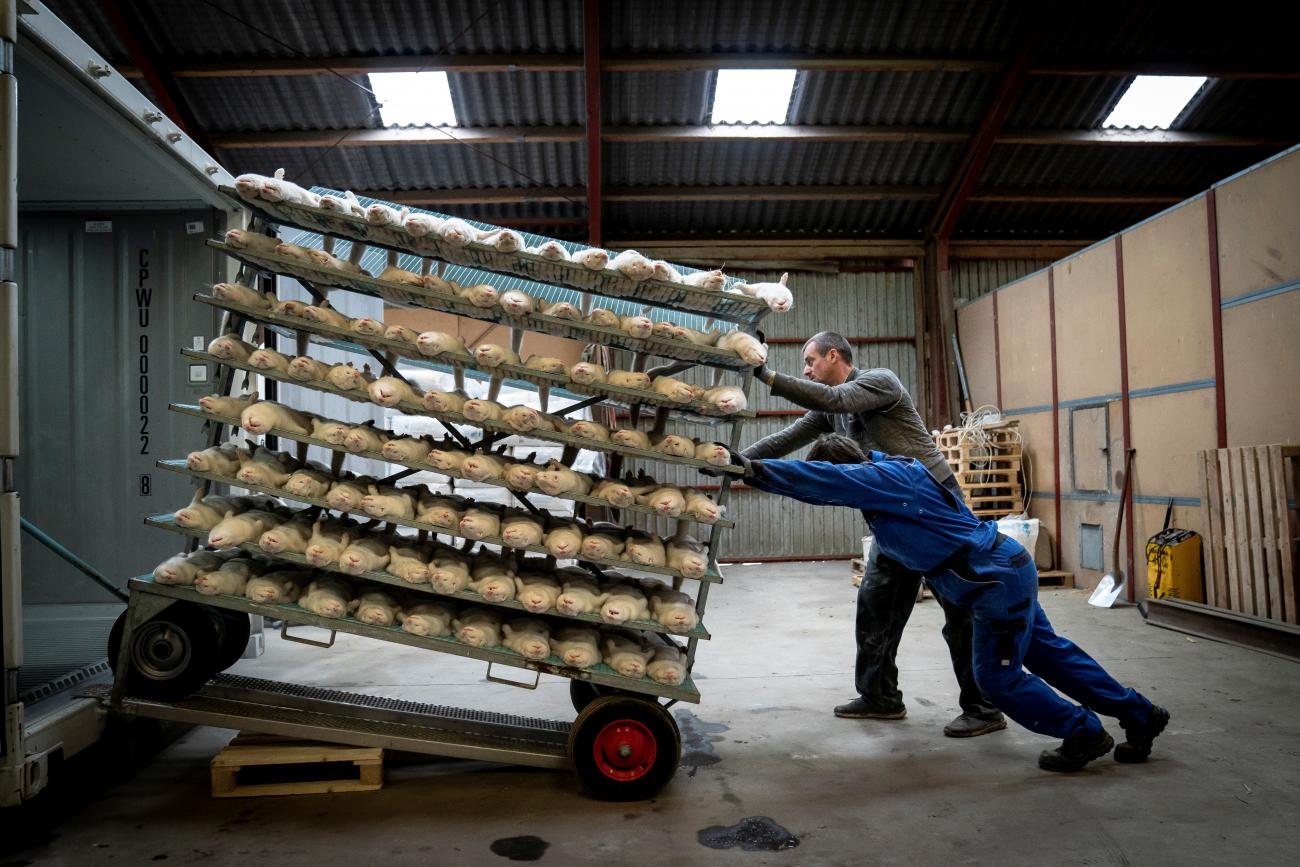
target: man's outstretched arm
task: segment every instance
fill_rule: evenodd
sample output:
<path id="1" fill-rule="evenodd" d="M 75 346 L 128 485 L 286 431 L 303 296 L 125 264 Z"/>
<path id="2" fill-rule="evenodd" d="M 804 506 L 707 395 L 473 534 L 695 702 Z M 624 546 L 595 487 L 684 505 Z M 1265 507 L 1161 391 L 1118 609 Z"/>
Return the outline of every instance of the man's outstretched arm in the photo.
<path id="1" fill-rule="evenodd" d="M 748 459 L 757 459 L 779 457 L 789 454 L 814 441 L 823 434 L 834 432 L 828 417 L 820 413 L 807 413 L 786 428 L 764 437 L 742 450 L 742 454 Z"/>
<path id="2" fill-rule="evenodd" d="M 835 505 L 875 511 L 903 512 L 909 499 L 914 499 L 912 482 L 905 474 L 885 465 L 871 462 L 860 464 L 836 464 L 817 461 L 755 460 L 750 463 L 746 483 L 763 490 L 815 505 Z"/>
<path id="3" fill-rule="evenodd" d="M 774 373 L 771 388 L 772 393 L 805 408 L 833 414 L 856 413 L 887 410 L 897 404 L 903 395 L 903 388 L 896 375 L 887 370 L 877 370 L 837 385 L 831 386 L 780 373 Z"/>

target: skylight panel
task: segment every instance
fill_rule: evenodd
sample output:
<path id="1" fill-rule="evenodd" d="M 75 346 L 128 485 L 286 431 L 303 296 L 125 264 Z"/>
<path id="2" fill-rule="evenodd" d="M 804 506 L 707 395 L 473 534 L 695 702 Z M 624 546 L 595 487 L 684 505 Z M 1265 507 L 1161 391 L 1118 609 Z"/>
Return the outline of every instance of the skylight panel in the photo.
<path id="1" fill-rule="evenodd" d="M 722 69 L 717 75 L 711 122 L 715 124 L 740 123 L 785 123 L 789 107 L 797 70 L 791 69 L 770 70 L 766 69 Z"/>
<path id="2" fill-rule="evenodd" d="M 1205 77 L 1187 76 L 1137 76 L 1130 85 L 1103 124 L 1107 128 L 1153 128 L 1166 129 L 1181 113 L 1207 80 Z"/>
<path id="3" fill-rule="evenodd" d="M 446 71 L 425 72 L 369 73 L 370 86 L 380 106 L 381 120 L 386 127 L 405 126 L 456 126 L 457 123 Z"/>

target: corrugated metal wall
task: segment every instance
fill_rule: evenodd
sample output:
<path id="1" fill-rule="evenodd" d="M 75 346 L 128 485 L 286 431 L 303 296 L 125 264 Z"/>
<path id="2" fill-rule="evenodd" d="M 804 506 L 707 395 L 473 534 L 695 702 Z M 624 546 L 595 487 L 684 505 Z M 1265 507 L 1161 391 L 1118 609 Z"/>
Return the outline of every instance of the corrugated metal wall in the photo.
<path id="1" fill-rule="evenodd" d="M 154 468 L 158 459 L 182 456 L 204 442 L 198 421 L 166 411 L 168 402 L 191 402 L 215 389 L 210 382 L 187 384 L 187 366 L 178 349 L 213 339 L 217 313 L 189 298 L 214 280 L 215 258 L 203 241 L 215 234 L 211 212 L 177 212 L 163 214 L 97 216 L 97 227 L 78 217 L 23 215 L 19 265 L 21 457 L 14 464 L 23 515 L 116 583 L 147 571 L 184 545 L 178 537 L 142 525 L 145 515 L 178 509 L 192 494 L 189 479 Z M 38 543 L 22 539 L 24 604 L 105 602 L 107 594 Z M 187 233 L 187 222 L 200 222 L 203 230 Z"/>
<path id="2" fill-rule="evenodd" d="M 915 343 L 910 342 L 915 332 L 912 271 L 826 274 L 794 273 L 788 280 L 797 301 L 791 313 L 769 315 L 762 323 L 767 338 L 792 338 L 800 342 L 771 344 L 768 364 L 777 371 L 802 376 L 801 341 L 822 330 L 834 330 L 848 337 L 904 337 L 908 342 L 855 344 L 855 365 L 870 367 L 889 367 L 913 394 L 917 379 Z M 844 555 L 859 552 L 865 524 L 855 510 L 810 506 L 750 489 L 733 491 L 730 514 L 738 524 L 725 538 L 723 556 L 728 559 Z M 714 482 L 691 469 L 644 462 L 645 470 L 660 480 L 687 485 L 700 485 Z M 761 416 L 744 424 L 741 442 L 745 446 L 792 423 L 796 416 Z M 800 410 L 796 405 L 772 396 L 766 387 L 755 382 L 750 406 L 759 412 Z M 729 424 L 713 426 L 675 421 L 670 428 L 700 438 L 729 439 Z M 682 378 L 697 382 L 707 382 L 710 372 L 698 368 Z M 780 273 L 743 273 L 751 281 L 779 279 Z M 790 457 L 802 457 L 807 451 L 803 448 Z M 635 471 L 637 462 L 628 464 Z"/>
<path id="3" fill-rule="evenodd" d="M 952 263 L 950 274 L 955 302 L 958 306 L 977 299 L 999 287 L 1050 265 L 1055 260 L 1049 259 L 1003 259 L 999 260 L 957 260 Z"/>

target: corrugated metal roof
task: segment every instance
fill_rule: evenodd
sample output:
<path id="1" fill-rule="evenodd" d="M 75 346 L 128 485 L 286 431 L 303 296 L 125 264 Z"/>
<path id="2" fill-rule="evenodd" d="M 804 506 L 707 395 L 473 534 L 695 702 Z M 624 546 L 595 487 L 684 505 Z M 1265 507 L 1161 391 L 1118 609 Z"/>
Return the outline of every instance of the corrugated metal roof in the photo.
<path id="1" fill-rule="evenodd" d="M 151 31 L 164 56 L 206 59 L 249 57 L 312 57 L 419 54 L 442 50 L 462 54 L 526 52 L 567 53 L 582 50 L 582 10 L 578 0 L 501 0 L 491 4 L 469 0 L 443 0 L 439 2 L 355 2 L 351 0 L 224 0 L 213 4 L 184 0 L 147 0 L 140 4 L 156 25 Z M 268 39 L 237 18 L 275 36 Z"/>
<path id="2" fill-rule="evenodd" d="M 967 127 L 977 124 L 991 99 L 997 83 L 996 76 L 955 73 L 913 72 L 866 73 L 862 72 L 804 72 L 798 77 L 790 123 L 810 124 L 907 125 Z"/>
<path id="3" fill-rule="evenodd" d="M 1009 112 L 1004 127 L 1009 129 L 1098 129 L 1128 85 L 1130 78 L 1037 75 L 1029 77 L 1022 93 Z"/>
<path id="4" fill-rule="evenodd" d="M 310 0 L 140 0 L 145 40 L 166 65 L 237 59 L 409 55 L 431 53 L 581 55 L 583 30 L 582 0 L 447 0 L 443 2 Z M 602 4 L 602 51 L 607 55 L 760 52 L 1008 60 L 1029 6 L 1021 0 L 919 0 L 909 3 L 845 3 L 828 0 L 660 0 Z M 758 142 L 606 143 L 603 178 L 605 186 L 882 185 L 941 187 L 947 184 L 965 144 Z M 300 181 L 357 189 L 485 188 L 585 185 L 585 146 L 566 144 L 305 149 L 223 152 L 232 171 L 268 171 L 283 164 Z M 1211 25 L 1171 0 L 1099 3 L 1054 9 L 1037 53 L 1043 62 L 1097 65 L 1150 61 L 1182 61 L 1268 68 L 1291 54 L 1286 27 L 1263 27 L 1250 15 L 1218 16 Z M 1272 154 L 1274 148 L 997 146 L 977 188 L 1101 189 L 1190 193 Z M 794 123 L 942 127 L 967 132 L 980 122 L 1000 76 L 997 72 L 801 72 L 790 115 Z M 179 88 L 203 131 L 376 127 L 369 96 L 334 76 L 285 78 L 180 79 Z M 823 232 L 917 235 L 931 212 L 915 203 L 709 203 L 664 208 L 609 204 L 604 229 L 611 236 L 642 231 Z M 585 121 L 584 75 L 522 71 L 451 75 L 453 96 L 463 126 L 581 126 Z M 1177 125 L 1180 129 L 1255 134 L 1300 141 L 1300 117 L 1286 109 L 1300 100 L 1300 80 L 1239 79 L 1212 82 Z M 603 120 L 609 126 L 706 124 L 714 73 L 691 72 L 607 72 L 602 75 Z M 1097 129 L 1128 80 L 1125 76 L 1031 75 L 1007 117 L 1006 129 Z M 1125 213 L 1145 215 L 1146 207 L 1075 204 L 983 206 L 962 216 L 959 233 L 970 237 L 981 225 L 998 235 L 1018 230 L 1085 238 Z M 80 0 L 49 0 L 48 6 L 115 64 L 131 62 L 99 4 Z M 510 206 L 515 220 L 555 214 L 550 204 Z M 687 221 L 673 228 L 669 215 Z"/>
<path id="5" fill-rule="evenodd" d="M 883 143 L 760 141 L 730 142 L 609 143 L 604 147 L 604 180 L 608 186 L 637 185 L 666 186 L 687 185 L 762 185 L 785 184 L 932 185 L 944 183 L 961 150 L 960 144 L 893 142 Z"/>
<path id="6" fill-rule="evenodd" d="M 1200 98 L 1179 120 L 1177 128 L 1186 130 L 1209 131 L 1234 131 L 1252 134 L 1290 135 L 1300 142 L 1300 129 L 1294 107 L 1300 104 L 1300 80 L 1290 79 L 1270 80 L 1220 80 L 1209 82 Z"/>
<path id="7" fill-rule="evenodd" d="M 205 131 L 263 131 L 289 129 L 332 129 L 371 128 L 380 126 L 376 103 L 364 76 L 352 77 L 347 81 L 334 76 L 284 76 L 280 77 L 218 78 L 179 78 L 177 85 L 200 125 Z"/>
<path id="8" fill-rule="evenodd" d="M 1187 147 L 1165 147 L 1161 148 L 1003 145 L 995 147 L 980 180 L 980 186 L 987 188 L 1086 189 L 1109 189 L 1128 192 L 1139 192 L 1145 189 L 1164 190 L 1186 190 L 1190 195 L 1231 173 L 1269 156 L 1274 149 Z"/>
<path id="9" fill-rule="evenodd" d="M 582 73 L 513 71 L 500 73 L 451 73 L 448 77 L 458 124 L 468 127 L 519 126 L 571 126 L 585 123 L 585 87 Z"/>
<path id="10" fill-rule="evenodd" d="M 1160 204 L 1002 203 L 974 202 L 968 205 L 956 233 L 956 237 L 1007 238 L 1104 238 L 1140 221 L 1168 206 Z"/>
<path id="11" fill-rule="evenodd" d="M 1231 59 L 1268 59 L 1292 40 L 1283 28 L 1268 28 L 1259 16 L 1241 10 L 1241 14 L 1198 15 L 1185 3 L 1172 0 L 1145 0 L 1139 4 L 1117 0 L 1096 0 L 1091 3 L 1053 7 L 1053 16 L 1042 37 L 1039 56 L 1059 60 L 1084 57 L 1090 60 L 1125 59 L 1204 61 Z"/>
<path id="12" fill-rule="evenodd" d="M 512 143 L 468 146 L 459 144 L 387 146 L 383 147 L 340 147 L 333 149 L 278 148 L 230 151 L 226 164 L 234 174 L 246 171 L 266 173 L 282 165 L 287 176 L 300 183 L 360 190 L 444 189 L 469 187 L 572 186 L 585 183 L 585 153 L 577 143 Z"/>
<path id="13" fill-rule="evenodd" d="M 657 0 L 653 2 L 606 3 L 603 14 L 604 44 L 607 51 L 666 51 L 695 52 L 756 50 L 825 53 L 851 53 L 863 51 L 908 53 L 930 51 L 941 45 L 959 54 L 999 56 L 1007 51 L 1020 2 L 969 3 L 953 0 L 919 3 L 848 3 L 825 0 L 756 3 L 745 0 Z"/>
<path id="14" fill-rule="evenodd" d="M 45 4 L 51 11 L 99 54 L 114 64 L 129 63 L 128 51 L 117 36 L 114 28 L 106 16 L 101 4 L 84 2 L 84 0 L 46 0 Z"/>
<path id="15" fill-rule="evenodd" d="M 687 202 L 645 204 L 609 203 L 604 207 L 610 223 L 618 226 L 619 233 L 633 236 L 652 235 L 680 236 L 695 233 L 710 236 L 780 234 L 835 234 L 876 235 L 900 238 L 920 236 L 919 228 L 934 208 L 933 202 L 919 201 L 814 201 Z"/>
<path id="16" fill-rule="evenodd" d="M 606 125 L 706 125 L 710 119 L 715 74 L 709 72 L 623 72 L 602 74 L 602 122 Z"/>

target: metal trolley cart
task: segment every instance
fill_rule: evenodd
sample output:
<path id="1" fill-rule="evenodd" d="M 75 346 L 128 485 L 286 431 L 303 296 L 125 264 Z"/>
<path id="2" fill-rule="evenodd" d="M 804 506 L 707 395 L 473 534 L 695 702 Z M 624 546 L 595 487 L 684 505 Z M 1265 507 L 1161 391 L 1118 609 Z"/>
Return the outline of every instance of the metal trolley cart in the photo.
<path id="1" fill-rule="evenodd" d="M 553 768 L 571 768 L 591 795 L 613 800 L 648 798 L 673 776 L 680 754 L 680 735 L 668 707 L 678 701 L 698 702 L 701 697 L 691 677 L 699 641 L 710 637 L 702 621 L 710 585 L 723 580 L 716 564 L 729 521 L 721 517 L 707 527 L 707 570 L 691 578 L 671 568 L 590 557 L 578 561 L 598 579 L 609 566 L 670 578 L 674 590 L 693 580 L 699 625 L 687 632 L 671 632 L 653 620 L 629 620 L 622 628 L 685 638 L 686 678 L 677 686 L 621 675 L 601 663 L 579 670 L 555 657 L 530 660 L 511 650 L 468 646 L 452 637 L 423 636 L 354 619 L 322 617 L 292 603 L 268 604 L 233 595 L 205 595 L 188 586 L 160 584 L 147 575 L 129 580 L 130 601 L 110 640 L 115 673 L 111 705 L 124 713 L 336 742 Z M 571 700 L 579 716 L 571 723 L 420 704 L 222 674 L 239 656 L 248 638 L 248 614 L 282 620 L 286 639 L 329 647 L 340 632 L 487 661 L 487 680 L 532 688 L 542 673 L 569 678 Z M 440 272 L 449 263 L 650 306 L 697 313 L 752 333 L 769 306 L 756 298 L 651 279 L 637 283 L 611 270 L 598 271 L 521 252 L 503 253 L 485 244 L 449 245 L 437 235 L 417 238 L 391 228 L 376 228 L 360 217 L 305 206 L 244 199 L 232 187 L 221 190 L 254 213 L 254 230 L 274 224 L 317 233 L 328 251 L 338 237 L 435 262 Z M 641 365 L 651 355 L 718 370 L 738 375 L 748 397 L 751 368 L 733 352 L 680 339 L 631 336 L 617 329 L 535 313 L 519 316 L 471 304 L 457 294 L 356 275 L 275 254 L 257 253 L 213 241 L 209 245 L 243 262 L 241 277 L 257 273 L 293 277 L 320 301 L 326 287 L 510 326 L 517 350 L 522 331 L 535 331 L 633 351 Z M 396 357 L 430 364 L 409 344 L 205 295 L 194 299 L 225 311 L 224 333 L 242 334 L 249 324 L 295 336 L 300 352 L 312 343 L 369 355 L 394 377 Z M 741 425 L 752 411 L 725 416 L 699 403 L 682 406 L 648 390 L 571 382 L 568 376 L 508 364 L 487 371 L 491 376 L 586 397 L 561 413 L 599 403 L 627 408 L 634 424 L 643 411 L 655 414 L 656 431 L 675 413 L 730 427 L 726 445 L 738 448 Z M 528 436 L 562 446 L 569 464 L 580 448 L 608 453 L 612 478 L 626 457 L 705 468 L 708 462 L 543 429 Z M 472 422 L 459 413 L 437 413 L 403 401 L 394 409 L 439 420 L 466 449 L 487 448 L 515 431 L 499 421 Z M 211 483 L 222 483 L 327 510 L 328 502 L 189 468 L 184 460 L 167 460 L 160 468 L 192 476 L 205 493 Z M 320 382 L 305 382 L 195 349 L 182 351 L 191 360 L 223 364 L 227 394 L 237 369 L 366 402 L 367 398 Z M 383 570 L 348 575 L 361 586 L 392 586 L 436 600 L 449 598 L 426 584 L 411 584 Z M 170 408 L 210 424 L 209 446 L 220 443 L 224 426 L 239 427 L 239 418 L 182 404 Z M 340 445 L 277 427 L 267 433 L 298 444 L 301 458 L 311 444 L 333 451 L 336 474 L 348 452 Z M 406 467 L 384 483 L 417 471 L 432 471 L 453 479 L 461 475 L 418 460 L 395 462 L 375 451 L 350 452 Z M 387 523 L 454 539 L 457 529 L 390 517 Z M 170 514 L 148 518 L 149 525 L 202 540 L 208 533 L 179 526 Z M 447 354 L 435 360 L 458 373 L 479 369 L 471 355 Z M 493 675 L 493 665 L 534 671 L 533 683 L 521 683 Z M 713 467 L 720 479 L 717 503 L 725 507 L 736 467 Z M 305 565 L 302 554 L 265 554 L 254 542 L 237 546 L 284 564 Z M 596 613 L 567 616 L 550 609 L 544 616 L 553 623 L 601 623 Z M 330 630 L 328 643 L 293 635 L 289 629 L 302 624 Z M 586 494 L 561 494 L 577 506 L 611 504 Z M 495 605 L 469 589 L 449 596 L 483 606 Z M 491 535 L 478 541 L 509 549 L 505 539 Z M 471 441 L 457 429 L 470 424 L 481 432 Z M 494 606 L 526 614 L 516 600 Z M 645 506 L 631 505 L 627 512 L 655 514 Z M 524 546 L 521 551 L 548 553 L 544 547 Z M 514 493 L 535 514 L 527 494 Z"/>

